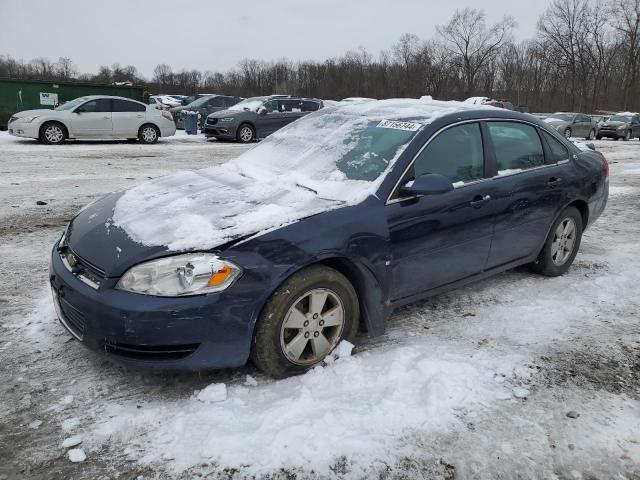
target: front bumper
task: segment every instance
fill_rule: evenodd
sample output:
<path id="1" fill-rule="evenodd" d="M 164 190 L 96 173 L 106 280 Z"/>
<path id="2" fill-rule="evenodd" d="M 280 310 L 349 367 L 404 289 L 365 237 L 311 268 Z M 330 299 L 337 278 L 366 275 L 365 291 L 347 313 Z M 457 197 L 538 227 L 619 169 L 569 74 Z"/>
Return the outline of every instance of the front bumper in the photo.
<path id="1" fill-rule="evenodd" d="M 167 370 L 198 370 L 243 366 L 249 357 L 254 322 L 260 310 L 260 299 L 256 298 L 252 300 L 242 293 L 235 294 L 228 291 L 210 295 L 175 298 L 154 297 L 115 290 L 116 279 L 102 279 L 99 286 L 91 286 L 67 269 L 58 250 L 53 248 L 50 265 L 50 280 L 54 299 L 61 323 L 78 340 L 86 347 L 105 354 L 112 359 L 134 366 Z"/>
<path id="2" fill-rule="evenodd" d="M 40 124 L 36 123 L 26 123 L 15 121 L 8 124 L 8 133 L 14 136 L 26 138 L 39 138 L 39 132 Z"/>
<path id="3" fill-rule="evenodd" d="M 600 129 L 597 134 L 598 137 L 612 138 L 616 139 L 620 138 L 624 138 L 626 132 L 625 130 L 621 131 L 616 129 L 617 130 L 608 130 Z"/>
<path id="4" fill-rule="evenodd" d="M 218 122 L 217 124 L 213 125 L 206 123 L 204 124 L 203 131 L 207 138 L 211 137 L 227 139 L 235 139 L 236 135 L 237 125 L 233 124 L 226 125 L 228 124 Z"/>

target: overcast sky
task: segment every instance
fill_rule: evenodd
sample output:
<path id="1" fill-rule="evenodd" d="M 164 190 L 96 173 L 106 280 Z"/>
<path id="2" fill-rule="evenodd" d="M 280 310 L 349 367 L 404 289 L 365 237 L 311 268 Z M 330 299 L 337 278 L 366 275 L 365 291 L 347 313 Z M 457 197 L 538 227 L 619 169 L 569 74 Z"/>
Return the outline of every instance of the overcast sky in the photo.
<path id="1" fill-rule="evenodd" d="M 173 0 L 65 0 L 59 3 L 48 0 L 0 0 L 0 53 L 27 60 L 41 56 L 55 60 L 61 56 L 70 57 L 81 72 L 95 72 L 100 65 L 116 63 L 135 65 L 143 75 L 150 77 L 157 63 L 168 63 L 176 72 L 182 68 L 218 71 L 229 69 L 244 57 L 272 60 L 281 58 L 322 60 L 362 46 L 375 56 L 383 49 L 388 49 L 404 32 L 414 33 L 425 39 L 433 35 L 436 25 L 445 23 L 457 9 L 469 6 L 486 9 L 488 21 L 496 21 L 506 14 L 512 15 L 518 23 L 516 35 L 519 39 L 534 35 L 537 19 L 551 0 L 508 0 L 251 0 L 222 2 L 210 0 L 177 1 Z"/>

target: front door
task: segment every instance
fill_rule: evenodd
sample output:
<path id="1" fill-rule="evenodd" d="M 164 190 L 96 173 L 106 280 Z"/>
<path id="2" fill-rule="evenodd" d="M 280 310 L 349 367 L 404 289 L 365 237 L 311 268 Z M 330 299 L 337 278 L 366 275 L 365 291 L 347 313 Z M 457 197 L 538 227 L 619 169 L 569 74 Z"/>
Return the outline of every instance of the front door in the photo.
<path id="1" fill-rule="evenodd" d="M 483 144 L 479 123 L 470 123 L 452 127 L 442 132 L 422 150 L 390 199 L 386 208 L 392 255 L 393 283 L 393 299 L 398 300 L 448 284 L 479 273 L 484 269 L 490 248 L 493 228 L 493 207 L 491 199 L 487 194 L 488 182 L 484 180 L 485 172 Z M 407 198 L 402 192 L 401 185 L 425 173 L 436 173 L 446 176 L 454 183 L 455 189 L 445 194 Z"/>
<path id="2" fill-rule="evenodd" d="M 99 98 L 90 100 L 76 108 L 70 115 L 70 125 L 73 137 L 104 138 L 111 138 L 113 134 L 113 130 L 111 108 L 111 100 L 107 98 Z"/>

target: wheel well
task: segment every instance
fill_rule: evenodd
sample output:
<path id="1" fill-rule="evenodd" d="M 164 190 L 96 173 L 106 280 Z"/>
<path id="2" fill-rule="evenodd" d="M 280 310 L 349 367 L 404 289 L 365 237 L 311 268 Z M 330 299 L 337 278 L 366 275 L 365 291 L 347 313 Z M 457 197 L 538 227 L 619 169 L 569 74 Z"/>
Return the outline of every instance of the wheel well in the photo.
<path id="1" fill-rule="evenodd" d="M 39 132 L 40 137 L 42 134 L 43 128 L 47 125 L 52 123 L 60 125 L 63 128 L 65 135 L 66 138 L 69 138 L 69 131 L 65 124 L 59 121 L 55 120 L 45 121 L 40 127 Z"/>
<path id="2" fill-rule="evenodd" d="M 160 133 L 160 128 L 155 124 L 151 122 L 146 122 L 140 126 L 138 132 L 139 135 L 141 131 L 145 126 L 150 126 L 154 127 L 157 131 L 159 135 Z"/>
<path id="3" fill-rule="evenodd" d="M 581 214 L 582 219 L 583 223 L 583 231 L 586 227 L 588 222 L 589 217 L 588 206 L 586 202 L 582 200 L 576 200 L 569 205 L 567 206 L 572 206 L 578 209 L 578 210 Z"/>
<path id="4" fill-rule="evenodd" d="M 359 331 L 376 334 L 370 330 L 377 330 L 383 318 L 376 318 L 378 311 L 382 308 L 380 302 L 373 298 L 374 293 L 372 288 L 368 288 L 368 283 L 360 269 L 352 262 L 346 258 L 336 257 L 332 257 L 317 262 L 317 264 L 325 265 L 336 270 L 346 277 L 353 286 L 357 295 L 360 308 Z M 376 308 L 371 305 L 380 305 Z"/>

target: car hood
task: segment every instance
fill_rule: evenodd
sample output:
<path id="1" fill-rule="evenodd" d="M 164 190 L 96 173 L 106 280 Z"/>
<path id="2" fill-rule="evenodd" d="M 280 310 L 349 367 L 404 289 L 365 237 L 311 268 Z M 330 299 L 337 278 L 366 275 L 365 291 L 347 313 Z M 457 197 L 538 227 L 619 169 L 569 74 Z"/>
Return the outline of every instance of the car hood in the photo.
<path id="1" fill-rule="evenodd" d="M 613 127 L 617 128 L 621 126 L 624 126 L 629 125 L 625 122 L 615 121 L 608 121 L 602 124 L 603 127 Z"/>
<path id="2" fill-rule="evenodd" d="M 342 206 L 343 201 L 320 198 L 316 192 L 299 184 L 280 182 L 273 178 L 267 179 L 249 177 L 233 165 L 226 164 L 197 171 L 184 171 L 149 181 L 125 191 L 111 194 L 85 208 L 74 220 L 69 235 L 69 245 L 77 254 L 106 272 L 108 276 L 119 276 L 132 265 L 173 252 L 210 250 L 230 242 Z"/>
<path id="3" fill-rule="evenodd" d="M 36 109 L 32 110 L 22 111 L 14 114 L 13 116 L 19 118 L 30 116 L 39 115 L 46 115 L 50 114 L 55 111 L 51 109 Z"/>
<path id="4" fill-rule="evenodd" d="M 211 114 L 207 117 L 215 118 L 236 117 L 239 115 L 254 113 L 256 112 L 247 111 L 243 111 L 233 110 L 226 109 L 228 110 L 222 110 Z"/>

